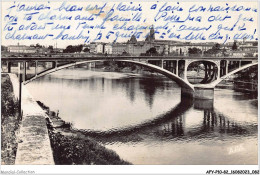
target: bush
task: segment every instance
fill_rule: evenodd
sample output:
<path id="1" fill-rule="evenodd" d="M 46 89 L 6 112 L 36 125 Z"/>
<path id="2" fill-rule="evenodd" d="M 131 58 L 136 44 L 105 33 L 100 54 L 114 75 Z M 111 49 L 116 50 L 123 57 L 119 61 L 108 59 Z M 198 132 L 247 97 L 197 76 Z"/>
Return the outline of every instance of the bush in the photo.
<path id="1" fill-rule="evenodd" d="M 78 136 L 66 135 L 66 136 L 61 134 L 60 132 L 56 133 L 50 130 L 49 131 L 51 143 L 51 144 L 53 151 L 54 158 L 55 164 L 62 165 L 83 165 L 81 164 L 90 165 L 94 164 L 97 165 L 120 165 L 125 164 L 123 165 L 131 164 L 121 159 L 120 158 L 114 151 L 106 149 L 106 148 L 100 145 L 96 142 L 93 140 L 89 138 L 83 138 Z"/>

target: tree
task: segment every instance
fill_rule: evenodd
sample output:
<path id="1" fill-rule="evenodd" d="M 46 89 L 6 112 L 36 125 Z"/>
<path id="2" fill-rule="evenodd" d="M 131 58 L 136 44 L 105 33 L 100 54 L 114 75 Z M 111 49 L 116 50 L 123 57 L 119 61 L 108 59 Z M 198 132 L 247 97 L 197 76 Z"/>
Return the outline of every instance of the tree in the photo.
<path id="1" fill-rule="evenodd" d="M 128 52 L 124 51 L 123 51 L 121 55 L 124 56 L 130 56 L 130 54 Z"/>
<path id="2" fill-rule="evenodd" d="M 79 45 L 75 46 L 70 45 L 68 46 L 67 46 L 65 50 L 62 52 L 66 53 L 70 53 L 81 52 L 83 47 L 83 45 Z"/>
<path id="3" fill-rule="evenodd" d="M 66 53 L 74 53 L 75 51 L 74 47 L 71 45 L 69 45 L 69 47 L 68 45 L 64 51 Z"/>
<path id="4" fill-rule="evenodd" d="M 218 43 L 214 45 L 213 44 L 212 48 L 204 52 L 204 54 L 217 54 L 221 52 L 223 52 L 223 54 L 226 50 L 225 49 L 221 50 L 220 47 L 221 49 L 221 45 Z"/>
<path id="5" fill-rule="evenodd" d="M 158 55 L 158 53 L 155 47 L 154 47 L 150 48 L 150 49 L 146 51 L 146 55 Z"/>
<path id="6" fill-rule="evenodd" d="M 195 47 L 191 48 L 189 48 L 188 51 L 189 54 L 201 54 L 202 52 L 202 50 Z"/>
<path id="7" fill-rule="evenodd" d="M 232 50 L 237 50 L 238 48 L 236 41 L 234 41 L 232 48 Z"/>
<path id="8" fill-rule="evenodd" d="M 219 43 L 218 43 L 214 45 L 213 45 L 212 49 L 215 50 L 220 50 L 220 46 L 221 47 Z"/>
<path id="9" fill-rule="evenodd" d="M 8 48 L 2 45 L 1 46 L 1 51 L 6 51 L 7 49 Z"/>
<path id="10" fill-rule="evenodd" d="M 42 44 L 41 46 L 38 42 L 35 47 L 38 48 L 42 48 Z"/>
<path id="11" fill-rule="evenodd" d="M 83 47 L 82 43 L 81 45 L 76 46 L 76 50 L 77 52 L 81 52 L 83 48 Z"/>
<path id="12" fill-rule="evenodd" d="M 83 52 L 90 52 L 90 49 L 86 47 L 86 48 L 83 49 Z"/>
<path id="13" fill-rule="evenodd" d="M 53 50 L 53 46 L 51 45 L 47 47 L 49 48 L 48 49 L 52 51 Z"/>

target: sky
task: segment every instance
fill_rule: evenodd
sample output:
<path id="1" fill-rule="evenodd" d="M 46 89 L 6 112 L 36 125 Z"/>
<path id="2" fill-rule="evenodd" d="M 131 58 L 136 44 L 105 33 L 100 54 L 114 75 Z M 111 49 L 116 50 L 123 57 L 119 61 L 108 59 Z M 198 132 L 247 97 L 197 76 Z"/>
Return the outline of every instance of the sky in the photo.
<path id="1" fill-rule="evenodd" d="M 149 32 L 149 27 L 153 25 L 158 33 L 154 34 L 156 39 L 169 40 L 175 40 L 193 42 L 217 42 L 221 43 L 232 42 L 236 39 L 239 40 L 246 38 L 253 41 L 257 40 L 258 28 L 258 21 L 257 14 L 254 10 L 257 6 L 257 2 L 194 2 L 129 2 L 73 2 L 25 2 L 21 1 L 15 2 L 10 1 L 8 2 L 2 2 L 2 45 L 29 45 L 38 43 L 46 46 L 53 45 L 59 48 L 63 48 L 69 45 L 75 45 L 93 42 L 126 42 L 134 34 L 137 36 L 139 41 L 145 40 L 145 38 Z M 102 30 L 100 26 L 105 27 Z"/>

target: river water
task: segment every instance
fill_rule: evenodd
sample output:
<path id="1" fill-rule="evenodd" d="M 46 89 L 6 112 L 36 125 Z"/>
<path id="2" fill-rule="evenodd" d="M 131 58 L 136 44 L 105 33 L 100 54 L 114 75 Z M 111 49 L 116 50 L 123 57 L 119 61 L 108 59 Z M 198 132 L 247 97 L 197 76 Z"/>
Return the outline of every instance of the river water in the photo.
<path id="1" fill-rule="evenodd" d="M 188 164 L 192 165 L 199 164 L 203 165 L 210 164 L 257 164 L 258 145 L 257 140 L 257 132 L 258 122 L 257 108 L 252 102 L 256 99 L 250 95 L 228 89 L 215 89 L 215 94 L 214 101 L 203 101 L 181 98 L 180 87 L 175 83 L 165 77 L 153 75 L 143 75 L 124 73 L 97 71 L 89 70 L 82 68 L 71 68 L 58 71 L 40 78 L 26 85 L 29 90 L 36 100 L 40 101 L 55 111 L 59 110 L 59 115 L 63 120 L 73 123 L 73 127 L 79 129 L 84 130 L 90 137 L 94 137 L 97 141 L 106 147 L 113 150 L 118 153 L 120 157 L 134 164 L 160 164 L 181 165 Z"/>

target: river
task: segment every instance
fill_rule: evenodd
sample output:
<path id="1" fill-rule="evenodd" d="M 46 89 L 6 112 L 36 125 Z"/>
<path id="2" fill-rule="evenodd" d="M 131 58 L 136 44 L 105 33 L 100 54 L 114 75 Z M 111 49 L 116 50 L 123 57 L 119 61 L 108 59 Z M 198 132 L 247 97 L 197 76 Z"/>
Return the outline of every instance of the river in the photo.
<path id="1" fill-rule="evenodd" d="M 74 128 L 84 130 L 90 137 L 94 137 L 97 141 L 106 147 L 117 152 L 121 158 L 135 164 L 168 164 L 172 165 L 239 164 L 257 164 L 258 142 L 257 143 L 258 112 L 257 107 L 251 102 L 256 99 L 250 95 L 229 89 L 223 89 L 215 88 L 215 94 L 214 101 L 203 101 L 181 98 L 181 91 L 178 85 L 165 77 L 154 75 L 147 75 L 89 70 L 82 68 L 68 68 L 42 77 L 26 85 L 29 90 L 36 100 L 38 100 L 49 106 L 51 110 L 59 111 L 59 116 L 64 120 L 72 123 Z"/>

